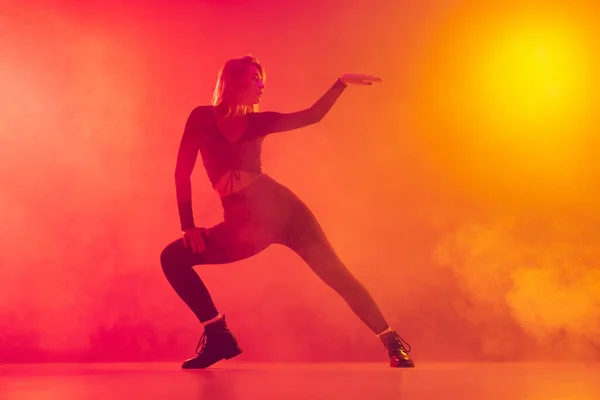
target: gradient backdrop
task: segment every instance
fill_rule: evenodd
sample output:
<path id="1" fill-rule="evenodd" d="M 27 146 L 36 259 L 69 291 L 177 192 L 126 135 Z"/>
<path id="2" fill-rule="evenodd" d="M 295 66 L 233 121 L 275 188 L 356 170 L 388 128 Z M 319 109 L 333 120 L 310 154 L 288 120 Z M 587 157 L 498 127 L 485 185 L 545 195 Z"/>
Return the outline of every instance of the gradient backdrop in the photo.
<path id="1" fill-rule="evenodd" d="M 179 236 L 173 174 L 176 152 L 186 118 L 194 106 L 209 103 L 218 70 L 228 58 L 253 53 L 267 69 L 267 88 L 262 110 L 293 111 L 309 106 L 345 71 L 379 75 L 384 83 L 373 87 L 350 87 L 325 119 L 316 126 L 267 138 L 263 161 L 265 171 L 294 190 L 316 214 L 341 257 L 370 290 L 393 325 L 412 345 L 417 360 L 511 360 L 557 358 L 598 359 L 600 355 L 600 164 L 597 159 L 598 139 L 600 6 L 594 1 L 381 1 L 240 1 L 146 1 L 143 6 L 120 1 L 0 1 L 0 361 L 101 360 L 178 360 L 192 355 L 202 328 L 168 285 L 158 264 L 162 247 Z M 245 350 L 242 360 L 270 361 L 386 360 L 382 345 L 333 291 L 320 282 L 295 254 L 285 248 L 273 247 L 252 259 L 229 266 L 197 268 Z M 222 209 L 201 167 L 193 175 L 195 212 L 200 223 L 210 225 L 220 222 Z"/>

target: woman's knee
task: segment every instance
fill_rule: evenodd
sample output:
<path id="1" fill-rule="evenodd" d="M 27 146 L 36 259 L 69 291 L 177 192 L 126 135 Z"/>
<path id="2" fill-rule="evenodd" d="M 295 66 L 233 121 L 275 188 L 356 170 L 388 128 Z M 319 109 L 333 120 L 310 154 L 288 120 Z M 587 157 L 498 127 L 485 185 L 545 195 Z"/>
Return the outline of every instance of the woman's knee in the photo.
<path id="1" fill-rule="evenodd" d="M 184 267 L 190 262 L 187 261 L 186 250 L 182 243 L 181 239 L 171 243 L 164 248 L 160 255 L 160 261 L 163 271 L 172 270 L 170 269 Z"/>

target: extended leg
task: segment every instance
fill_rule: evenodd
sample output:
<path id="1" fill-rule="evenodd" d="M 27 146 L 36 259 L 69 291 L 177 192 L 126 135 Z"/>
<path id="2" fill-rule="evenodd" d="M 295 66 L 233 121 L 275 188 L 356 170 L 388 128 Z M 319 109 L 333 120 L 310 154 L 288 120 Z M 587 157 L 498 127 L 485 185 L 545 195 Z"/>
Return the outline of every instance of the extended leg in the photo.
<path id="1" fill-rule="evenodd" d="M 390 359 L 390 367 L 414 367 L 414 362 L 409 356 L 410 346 L 406 349 L 404 340 L 394 331 L 390 327 L 372 297 L 366 289 L 351 273 L 336 254 L 314 216 L 306 206 L 297 203 L 293 215 L 285 236 L 285 244 L 302 257 L 312 270 L 328 285 L 341 295 L 353 311 L 380 339 L 388 351 Z"/>
<path id="2" fill-rule="evenodd" d="M 376 334 L 380 333 L 388 328 L 388 324 L 376 303 L 366 288 L 346 267 L 337 255 L 318 226 L 314 227 L 319 231 L 307 232 L 303 236 L 290 240 L 288 246 L 300 256 L 320 279 L 338 293 L 346 302 L 358 317 Z"/>

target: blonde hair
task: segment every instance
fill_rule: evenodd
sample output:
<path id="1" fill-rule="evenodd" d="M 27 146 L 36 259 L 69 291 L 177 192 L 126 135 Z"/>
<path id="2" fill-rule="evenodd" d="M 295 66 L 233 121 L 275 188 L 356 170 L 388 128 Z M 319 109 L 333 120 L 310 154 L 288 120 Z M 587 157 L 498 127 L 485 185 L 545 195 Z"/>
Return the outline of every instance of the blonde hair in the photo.
<path id="1" fill-rule="evenodd" d="M 253 65 L 257 67 L 263 81 L 265 80 L 265 70 L 255 57 L 248 55 L 243 57 L 231 59 L 227 61 L 219 73 L 213 95 L 212 105 L 218 108 L 222 108 L 226 117 L 234 114 L 241 113 L 258 112 L 258 104 L 250 105 L 238 105 L 233 103 L 232 98 L 239 88 L 239 80 L 247 71 L 249 67 Z"/>

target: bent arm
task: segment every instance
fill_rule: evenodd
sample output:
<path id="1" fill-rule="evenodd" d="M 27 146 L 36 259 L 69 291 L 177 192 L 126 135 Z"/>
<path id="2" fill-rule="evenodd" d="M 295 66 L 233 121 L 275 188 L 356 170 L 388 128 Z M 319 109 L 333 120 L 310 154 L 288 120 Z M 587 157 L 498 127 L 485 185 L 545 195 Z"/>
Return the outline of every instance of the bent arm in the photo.
<path id="1" fill-rule="evenodd" d="M 200 108 L 196 108 L 191 113 L 187 120 L 182 138 L 180 142 L 176 163 L 175 172 L 175 177 L 176 195 L 181 226 L 182 232 L 195 226 L 192 207 L 191 175 L 194 169 L 197 158 L 199 145 L 198 140 L 198 131 L 200 127 Z"/>
<path id="2" fill-rule="evenodd" d="M 273 133 L 292 130 L 308 126 L 319 122 L 331 109 L 345 89 L 347 85 L 339 79 L 338 79 L 330 89 L 324 94 L 309 108 L 301 111 L 290 113 L 266 112 L 256 113 L 253 117 L 255 125 L 253 131 L 253 136 L 262 136 Z"/>

